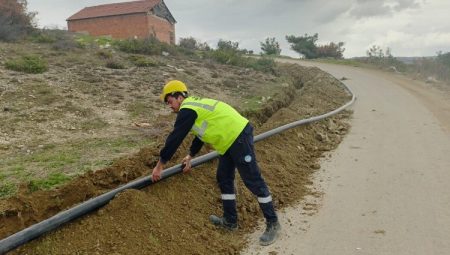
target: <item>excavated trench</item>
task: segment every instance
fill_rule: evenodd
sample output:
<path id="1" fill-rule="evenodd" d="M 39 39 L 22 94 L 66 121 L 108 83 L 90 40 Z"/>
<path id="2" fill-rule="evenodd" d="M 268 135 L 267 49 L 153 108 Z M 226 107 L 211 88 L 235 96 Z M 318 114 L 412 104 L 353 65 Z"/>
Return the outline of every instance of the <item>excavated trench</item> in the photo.
<path id="1" fill-rule="evenodd" d="M 106 206 L 66 225 L 11 252 L 11 254 L 237 254 L 246 244 L 245 236 L 256 227 L 258 219 L 262 217 L 256 200 L 243 185 L 238 176 L 236 181 L 239 213 L 239 231 L 232 233 L 221 231 L 208 222 L 208 215 L 221 213 L 220 193 L 215 182 L 215 170 L 217 162 L 213 161 L 197 167 L 189 174 L 181 174 L 141 190 L 128 190 L 119 194 Z M 256 155 L 264 176 L 271 190 L 277 209 L 292 205 L 307 195 L 318 195 L 311 186 L 311 174 L 319 168 L 318 159 L 337 146 L 348 131 L 348 111 L 309 125 L 301 126 L 262 141 L 256 144 Z M 161 116 L 154 124 L 162 131 L 158 139 L 159 147 L 142 148 L 139 153 L 118 160 L 108 168 L 88 173 L 55 190 L 29 193 L 25 185 L 17 196 L 0 201 L 0 238 L 4 238 L 26 227 L 48 218 L 61 211 L 137 178 L 150 173 L 158 157 L 160 147 L 171 128 L 174 116 Z M 245 113 L 255 124 L 257 134 L 293 121 L 325 113 L 335 109 L 349 101 L 350 96 L 336 79 L 316 68 L 306 68 L 295 65 L 286 65 L 281 69 L 284 75 L 289 78 L 286 88 L 271 100 L 259 112 Z M 187 138 L 172 160 L 173 164 L 179 163 L 187 150 L 191 139 Z M 204 148 L 202 153 L 208 152 L 208 148 Z"/>

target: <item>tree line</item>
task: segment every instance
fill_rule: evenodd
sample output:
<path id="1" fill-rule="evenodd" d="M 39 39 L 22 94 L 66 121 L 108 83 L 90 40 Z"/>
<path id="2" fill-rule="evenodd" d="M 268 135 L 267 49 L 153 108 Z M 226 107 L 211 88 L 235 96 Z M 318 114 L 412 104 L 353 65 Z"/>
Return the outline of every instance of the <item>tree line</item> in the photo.
<path id="1" fill-rule="evenodd" d="M 311 36 L 307 34 L 298 37 L 293 35 L 286 36 L 286 39 L 290 44 L 291 49 L 300 54 L 300 56 L 307 59 L 324 58 L 334 58 L 338 59 L 343 58 L 344 47 L 344 42 L 340 42 L 336 43 L 332 42 L 328 44 L 321 45 L 317 45 L 318 35 L 317 33 Z M 278 42 L 275 37 L 267 37 L 264 42 L 260 42 L 261 52 L 262 55 L 271 56 L 280 56 L 282 51 Z M 187 38 L 180 38 L 179 42 L 180 46 L 189 49 L 210 50 L 211 48 L 207 44 L 198 42 L 194 37 L 189 37 Z M 253 51 L 244 49 L 239 49 L 239 43 L 220 39 L 216 47 L 221 50 L 234 50 L 239 51 L 242 53 L 253 54 Z"/>

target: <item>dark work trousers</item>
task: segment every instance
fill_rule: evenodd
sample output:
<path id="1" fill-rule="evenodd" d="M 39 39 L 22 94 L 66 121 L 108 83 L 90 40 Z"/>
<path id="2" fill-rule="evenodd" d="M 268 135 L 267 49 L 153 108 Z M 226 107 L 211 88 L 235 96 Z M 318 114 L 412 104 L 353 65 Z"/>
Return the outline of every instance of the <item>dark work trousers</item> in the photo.
<path id="1" fill-rule="evenodd" d="M 236 167 L 246 187 L 256 196 L 257 196 L 260 207 L 267 222 L 273 222 L 277 221 L 277 216 L 273 204 L 271 195 L 267 186 L 262 176 L 255 158 L 253 136 L 253 128 L 249 123 L 247 125 L 225 154 L 220 157 L 217 172 L 217 181 L 222 194 L 223 210 L 223 216 L 229 223 L 236 223 L 237 221 L 236 199 L 234 183 L 235 173 L 235 169 Z"/>

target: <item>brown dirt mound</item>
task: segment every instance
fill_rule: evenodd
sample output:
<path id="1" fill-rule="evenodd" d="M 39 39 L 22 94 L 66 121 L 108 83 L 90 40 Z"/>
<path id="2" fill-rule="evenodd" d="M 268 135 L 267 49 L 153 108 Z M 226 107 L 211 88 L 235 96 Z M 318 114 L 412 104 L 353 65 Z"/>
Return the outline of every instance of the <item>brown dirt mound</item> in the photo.
<path id="1" fill-rule="evenodd" d="M 210 162 L 199 167 L 190 174 L 176 176 L 140 191 L 130 190 L 123 192 L 103 208 L 15 250 L 10 254 L 236 254 L 245 244 L 245 234 L 252 230 L 261 216 L 256 200 L 243 185 L 239 178 L 237 182 L 239 219 L 240 229 L 235 233 L 225 233 L 208 224 L 208 214 L 221 213 L 220 193 L 215 182 L 215 174 L 216 162 Z M 272 192 L 277 208 L 281 208 L 294 203 L 304 196 L 313 192 L 310 188 L 310 174 L 319 167 L 317 162 L 324 152 L 335 148 L 349 128 L 345 122 L 348 112 L 317 123 L 296 128 L 270 138 L 256 144 L 257 156 L 265 178 Z M 18 196 L 0 202 L 1 220 L 1 239 L 31 224 L 49 217 L 62 210 L 150 172 L 152 168 L 145 163 L 157 160 L 159 148 L 142 149 L 138 154 L 117 161 L 111 167 L 85 175 L 65 186 L 53 191 L 42 191 L 29 194 L 25 192 Z M 284 95 L 280 95 L 284 103 L 273 99 L 266 111 L 276 111 L 263 125 L 256 128 L 258 133 L 292 121 L 323 113 L 336 108 L 350 99 L 334 78 L 317 70 L 304 71 L 305 69 L 293 65 L 284 67 L 285 72 L 296 74 L 289 83 L 299 90 L 287 90 Z M 186 150 L 185 143 L 171 162 L 177 163 Z M 278 111 L 276 105 L 288 106 Z M 253 115 L 252 119 L 268 115 Z"/>

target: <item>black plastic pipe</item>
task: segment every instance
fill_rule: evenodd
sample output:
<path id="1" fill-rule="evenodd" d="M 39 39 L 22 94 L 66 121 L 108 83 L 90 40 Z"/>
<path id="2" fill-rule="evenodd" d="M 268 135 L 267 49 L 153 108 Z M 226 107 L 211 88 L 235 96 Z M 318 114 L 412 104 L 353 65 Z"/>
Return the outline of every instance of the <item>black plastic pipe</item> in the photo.
<path id="1" fill-rule="evenodd" d="M 46 233 L 59 227 L 64 224 L 95 210 L 105 205 L 111 200 L 120 192 L 127 189 L 140 189 L 153 184 L 151 177 L 147 176 L 128 183 L 124 185 L 99 196 L 88 200 L 76 206 L 55 215 L 50 218 L 33 225 L 14 234 L 0 241 L 0 254 L 3 254 L 24 244 Z M 255 136 L 254 141 L 257 142 L 264 139 L 289 129 L 305 124 L 320 120 L 336 114 L 340 112 L 352 104 L 356 98 L 352 92 L 345 84 L 341 83 L 352 96 L 352 99 L 344 105 L 332 111 L 325 114 L 301 120 L 287 124 L 261 134 Z M 193 168 L 220 156 L 216 151 L 192 159 L 191 164 Z M 162 171 L 161 180 L 182 172 L 183 166 L 179 164 Z"/>

